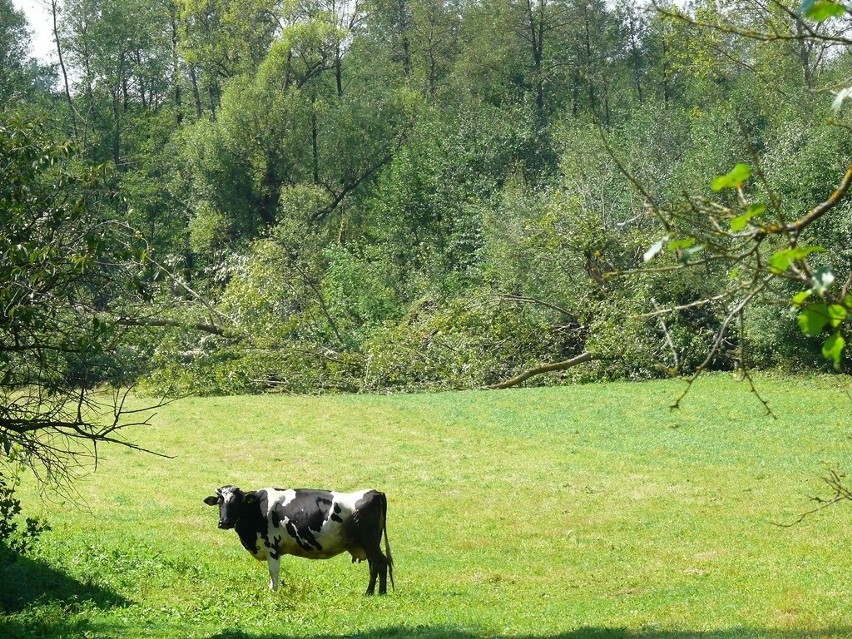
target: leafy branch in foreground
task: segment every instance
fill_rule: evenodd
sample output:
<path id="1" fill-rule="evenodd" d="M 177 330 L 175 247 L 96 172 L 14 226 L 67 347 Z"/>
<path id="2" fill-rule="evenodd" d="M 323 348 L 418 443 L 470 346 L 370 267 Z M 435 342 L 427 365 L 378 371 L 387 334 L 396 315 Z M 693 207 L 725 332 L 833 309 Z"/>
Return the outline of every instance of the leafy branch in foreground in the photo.
<path id="1" fill-rule="evenodd" d="M 822 339 L 821 353 L 837 371 L 843 368 L 845 347 L 852 323 L 852 265 L 844 256 L 844 246 L 832 246 L 825 237 L 823 220 L 828 216 L 848 215 L 847 200 L 852 183 L 852 163 L 848 163 L 831 194 L 805 212 L 792 212 L 766 178 L 752 149 L 755 166 L 739 162 L 728 173 L 715 177 L 710 184 L 714 197 L 686 194 L 672 204 L 659 204 L 642 184 L 619 163 L 620 170 L 645 197 L 648 209 L 666 233 L 651 245 L 642 256 L 647 266 L 637 272 L 674 271 L 712 265 L 728 275 L 725 289 L 691 304 L 724 304 L 726 314 L 710 344 L 707 358 L 698 366 L 672 408 L 677 408 L 739 318 L 739 362 L 742 373 L 770 416 L 776 417 L 766 401 L 760 396 L 748 372 L 742 319 L 747 308 L 764 302 L 781 322 L 788 308 L 795 314 L 798 327 L 804 336 Z M 764 11 L 764 29 L 737 24 L 735 12 L 718 14 L 715 22 L 703 22 L 679 10 L 655 8 L 666 16 L 695 26 L 761 42 L 797 41 L 804 46 L 849 46 L 846 23 L 838 26 L 838 18 L 846 19 L 851 11 L 846 5 L 828 0 L 805 0 L 796 12 L 778 0 L 770 0 L 775 12 Z M 814 497 L 819 506 L 801 515 L 792 526 L 811 514 L 852 497 L 841 472 L 834 470 L 824 479 L 833 492 L 829 498 Z M 852 91 L 845 89 L 838 93 L 832 106 L 836 116 Z M 806 55 L 802 59 L 808 88 L 814 89 Z M 675 309 L 655 310 L 662 315 Z M 650 262 L 666 262 L 655 267 Z"/>
<path id="2" fill-rule="evenodd" d="M 789 214 L 782 199 L 769 183 L 760 167 L 739 162 L 727 173 L 711 180 L 712 197 L 686 194 L 672 204 L 660 204 L 641 181 L 620 162 L 604 137 L 604 145 L 621 172 L 645 198 L 646 208 L 666 232 L 648 247 L 642 257 L 647 266 L 616 274 L 671 273 L 696 267 L 724 269 L 729 284 L 716 294 L 692 301 L 688 306 L 725 304 L 725 316 L 708 350 L 708 357 L 697 367 L 684 394 L 673 404 L 676 408 L 696 377 L 703 371 L 721 345 L 736 316 L 740 317 L 748 306 L 761 302 L 775 303 L 780 318 L 783 306 L 794 308 L 801 333 L 809 337 L 823 337 L 822 354 L 840 371 L 852 309 L 852 271 L 842 258 L 819 243 L 819 232 L 810 232 L 822 218 L 838 209 L 852 186 L 852 162 L 848 165 L 832 194 L 803 214 Z M 830 46 L 850 43 L 843 26 L 834 30 L 835 18 L 845 18 L 850 11 L 845 5 L 829 0 L 805 0 L 796 12 L 778 0 L 772 0 L 773 11 L 763 7 L 761 28 L 755 21 L 737 22 L 736 12 L 717 12 L 713 21 L 702 20 L 680 9 L 653 4 L 655 10 L 663 16 L 696 27 L 761 42 L 794 40 L 813 45 Z M 837 115 L 849 90 L 839 92 L 832 107 Z M 647 316 L 663 315 L 686 307 L 656 309 Z M 740 364 L 744 372 L 747 366 L 741 350 Z"/>
<path id="3" fill-rule="evenodd" d="M 10 187 L 0 190 L 0 282 L 0 446 L 5 457 L 13 457 L 31 467 L 41 480 L 59 484 L 88 460 L 96 463 L 99 443 L 116 443 L 140 449 L 123 435 L 127 427 L 149 424 L 150 411 L 163 404 L 162 400 L 142 409 L 128 407 L 128 390 L 146 357 L 124 323 L 114 320 L 146 302 L 147 248 L 130 226 L 118 220 L 118 199 L 106 186 L 104 169 L 80 164 L 71 145 L 53 143 L 39 127 L 10 114 L 0 125 L 0 183 Z M 110 393 L 98 388 L 125 388 Z"/>
<path id="4" fill-rule="evenodd" d="M 798 311 L 797 321 L 803 333 L 810 337 L 819 337 L 828 329 L 821 351 L 839 371 L 852 307 L 852 273 L 843 273 L 838 277 L 825 247 L 801 242 L 804 231 L 840 204 L 852 185 L 852 164 L 848 169 L 831 195 L 800 217 L 789 221 L 771 196 L 769 203 L 752 201 L 745 191 L 745 184 L 752 176 L 750 165 L 738 164 L 729 173 L 715 178 L 711 188 L 716 192 L 731 190 L 736 192 L 736 200 L 729 204 L 699 196 L 690 196 L 672 206 L 652 206 L 651 210 L 668 232 L 644 253 L 646 264 L 662 253 L 669 253 L 677 263 L 662 268 L 690 268 L 713 260 L 723 264 L 733 285 L 725 294 L 730 299 L 728 313 L 710 348 L 710 357 L 719 346 L 731 321 L 750 304 L 768 292 L 784 298 L 784 291 L 793 286 L 799 290 L 786 301 Z M 699 366 L 696 375 L 704 368 Z"/>

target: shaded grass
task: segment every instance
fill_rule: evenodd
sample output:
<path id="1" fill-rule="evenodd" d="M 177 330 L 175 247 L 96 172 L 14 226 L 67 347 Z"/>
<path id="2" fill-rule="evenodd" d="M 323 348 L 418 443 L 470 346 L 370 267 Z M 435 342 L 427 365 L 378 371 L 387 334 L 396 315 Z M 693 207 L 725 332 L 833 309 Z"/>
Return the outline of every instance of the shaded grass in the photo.
<path id="1" fill-rule="evenodd" d="M 117 448 L 107 449 L 98 472 L 78 485 L 85 507 L 47 503 L 45 513 L 53 527 L 35 558 L 74 584 L 111 593 L 109 597 L 54 598 L 14 609 L 2 619 L 14 636 L 187 637 L 247 638 L 360 636 L 470 639 L 487 636 L 654 639 L 761 637 L 776 639 L 852 636 L 852 569 L 850 505 L 830 508 L 789 529 L 777 527 L 811 507 L 809 497 L 824 491 L 819 475 L 834 467 L 852 468 L 852 403 L 844 393 L 849 378 L 802 380 L 764 378 L 759 385 L 781 420 L 767 419 L 745 385 L 717 375 L 701 379 L 679 412 L 667 408 L 681 387 L 679 382 L 619 383 L 558 388 L 395 396 L 255 397 L 189 399 L 164 408 L 149 429 L 138 432 L 139 444 L 177 456 L 171 461 Z M 267 485 L 327 487 L 344 491 L 374 485 L 389 496 L 389 533 L 396 563 L 397 590 L 386 598 L 363 598 L 368 569 L 339 558 L 320 563 L 286 557 L 282 564 L 283 592 L 267 593 L 265 567 L 246 554 L 233 533 L 216 530 L 216 512 L 200 503 L 214 488 L 228 482 L 252 489 Z M 40 586 L 19 573 L 12 586 L 33 599 Z"/>

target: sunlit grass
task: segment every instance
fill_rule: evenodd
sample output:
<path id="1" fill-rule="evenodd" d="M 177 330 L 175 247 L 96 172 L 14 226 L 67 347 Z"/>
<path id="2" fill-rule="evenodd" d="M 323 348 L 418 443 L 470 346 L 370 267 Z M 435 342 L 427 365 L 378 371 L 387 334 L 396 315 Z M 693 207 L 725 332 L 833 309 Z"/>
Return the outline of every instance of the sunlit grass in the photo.
<path id="1" fill-rule="evenodd" d="M 678 412 L 667 408 L 682 387 L 682 382 L 619 383 L 560 388 L 393 396 L 259 397 L 187 399 L 162 409 L 151 427 L 137 432 L 138 444 L 175 456 L 172 461 L 118 448 L 104 449 L 97 473 L 78 484 L 82 505 L 47 503 L 42 508 L 53 527 L 31 561 L 6 569 L 4 586 L 31 598 L 41 589 L 49 593 L 7 616 L 0 626 L 13 636 L 90 637 L 400 637 L 619 637 L 657 639 L 764 637 L 779 639 L 852 636 L 852 503 L 828 508 L 789 528 L 778 527 L 813 507 L 810 496 L 826 493 L 820 477 L 831 468 L 852 468 L 852 403 L 844 377 L 812 380 L 761 379 L 758 386 L 780 419 L 768 419 L 746 386 L 722 375 L 701 380 Z M 283 590 L 268 594 L 265 567 L 242 550 L 235 533 L 216 529 L 216 513 L 200 500 L 225 482 L 251 488 L 273 485 L 348 490 L 372 486 L 388 493 L 388 529 L 396 563 L 397 590 L 384 598 L 363 598 L 368 569 L 339 557 L 322 563 L 286 557 L 282 564 Z M 24 493 L 26 507 L 37 508 L 33 493 Z"/>

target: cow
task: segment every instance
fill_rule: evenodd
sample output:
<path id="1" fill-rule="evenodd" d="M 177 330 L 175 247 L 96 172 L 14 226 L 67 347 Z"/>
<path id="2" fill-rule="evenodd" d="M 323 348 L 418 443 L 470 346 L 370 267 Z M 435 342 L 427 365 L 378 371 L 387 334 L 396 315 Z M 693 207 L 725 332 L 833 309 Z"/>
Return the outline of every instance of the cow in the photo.
<path id="1" fill-rule="evenodd" d="M 216 494 L 202 500 L 209 506 L 219 506 L 219 529 L 235 529 L 242 545 L 258 561 L 266 560 L 270 577 L 269 590 L 276 591 L 278 587 L 281 555 L 291 555 L 312 559 L 326 559 L 348 551 L 354 562 L 368 560 L 370 575 L 365 595 L 373 595 L 378 576 L 380 595 L 386 595 L 388 574 L 393 587 L 393 561 L 386 531 L 387 500 L 383 493 L 370 489 L 346 493 L 324 490 L 267 488 L 245 492 L 232 484 L 216 488 Z M 381 549 L 382 535 L 385 543 L 385 554 Z"/>

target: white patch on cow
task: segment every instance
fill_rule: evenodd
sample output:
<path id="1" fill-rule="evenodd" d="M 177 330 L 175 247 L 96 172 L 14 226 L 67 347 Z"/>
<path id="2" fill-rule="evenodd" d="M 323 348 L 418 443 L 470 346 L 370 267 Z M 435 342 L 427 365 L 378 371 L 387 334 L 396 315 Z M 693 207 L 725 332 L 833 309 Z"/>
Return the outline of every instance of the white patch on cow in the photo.
<path id="1" fill-rule="evenodd" d="M 341 506 L 341 512 L 340 516 L 345 520 L 347 517 L 342 513 L 347 513 L 348 516 L 355 511 L 357 502 L 361 500 L 371 489 L 362 490 L 348 493 L 332 492 L 334 502 Z"/>
<path id="2" fill-rule="evenodd" d="M 356 511 L 356 505 L 371 489 L 364 490 L 348 493 L 332 492 L 333 499 L 332 510 L 336 504 L 340 506 L 340 511 L 337 515 L 345 522 Z M 354 560 L 362 561 L 367 559 L 367 555 L 363 549 L 350 548 L 349 551 Z M 335 523 L 339 537 L 341 529 L 341 524 L 329 520 L 326 524 Z"/>
<path id="3" fill-rule="evenodd" d="M 268 559 L 267 553 L 267 549 L 265 545 L 265 541 L 260 533 L 257 533 L 257 537 L 255 542 L 256 552 L 253 556 L 259 561 L 263 561 Z"/>
<path id="4" fill-rule="evenodd" d="M 295 498 L 295 490 L 292 489 L 278 490 L 274 488 L 266 488 L 265 490 L 267 494 L 268 501 L 267 512 L 263 515 L 268 518 L 273 506 L 278 504 L 285 506 Z"/>

